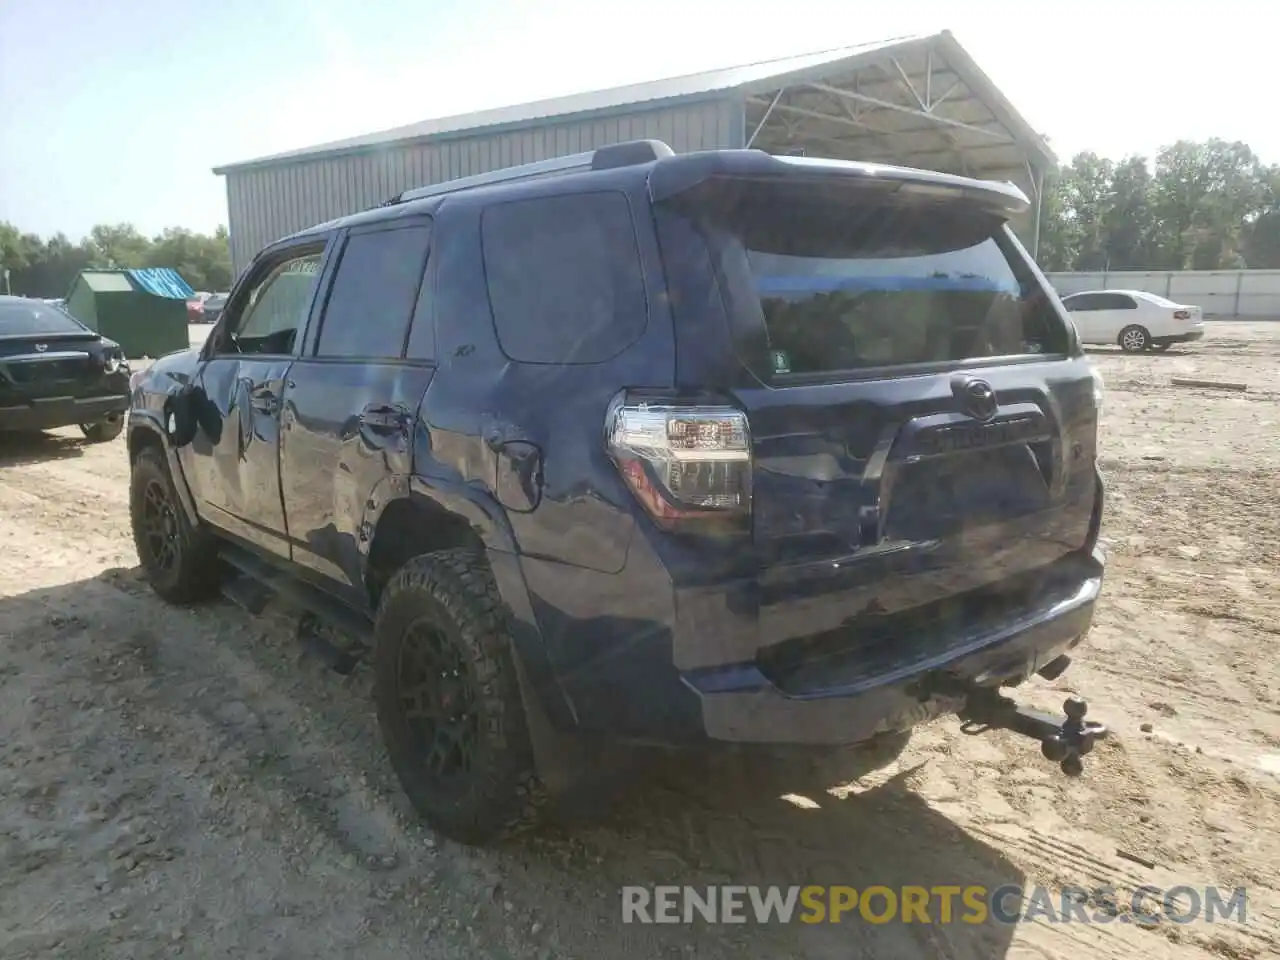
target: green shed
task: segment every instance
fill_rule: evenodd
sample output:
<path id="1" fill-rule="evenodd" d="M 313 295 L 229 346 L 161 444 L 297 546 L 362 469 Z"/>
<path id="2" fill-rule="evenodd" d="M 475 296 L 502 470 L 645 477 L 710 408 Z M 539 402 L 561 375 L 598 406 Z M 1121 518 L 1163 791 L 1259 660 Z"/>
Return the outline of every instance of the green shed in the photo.
<path id="1" fill-rule="evenodd" d="M 81 272 L 66 299 L 66 309 L 89 328 L 119 343 L 128 358 L 137 359 L 143 356 L 155 357 L 190 346 L 186 302 L 195 293 L 174 270 L 167 268 L 141 269 L 90 269 Z"/>

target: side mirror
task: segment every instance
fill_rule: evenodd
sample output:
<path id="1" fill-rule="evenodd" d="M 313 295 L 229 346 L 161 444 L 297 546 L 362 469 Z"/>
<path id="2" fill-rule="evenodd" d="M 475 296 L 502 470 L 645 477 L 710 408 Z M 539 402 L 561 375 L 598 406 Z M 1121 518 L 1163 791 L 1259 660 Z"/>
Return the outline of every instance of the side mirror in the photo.
<path id="1" fill-rule="evenodd" d="M 192 385 L 186 384 L 166 401 L 164 414 L 165 420 L 165 431 L 173 448 L 182 448 L 193 441 L 196 429 L 196 421 L 191 401 Z"/>
<path id="2" fill-rule="evenodd" d="M 202 428 L 208 433 L 215 445 L 220 439 L 222 423 L 216 409 L 208 400 L 201 387 L 194 383 L 187 383 L 167 400 L 165 407 L 165 430 L 173 447 L 180 448 L 190 444 L 194 439 L 198 430 Z"/>

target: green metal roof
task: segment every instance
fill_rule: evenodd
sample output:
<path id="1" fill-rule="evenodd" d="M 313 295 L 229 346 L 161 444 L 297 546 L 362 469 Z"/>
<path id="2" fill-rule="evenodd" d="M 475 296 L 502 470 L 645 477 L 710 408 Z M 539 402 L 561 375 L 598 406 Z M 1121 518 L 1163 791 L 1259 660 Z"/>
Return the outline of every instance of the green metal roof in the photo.
<path id="1" fill-rule="evenodd" d="M 83 271 L 81 275 L 88 289 L 95 293 L 120 292 L 138 292 L 170 299 L 187 300 L 194 292 L 175 270 L 168 268 L 116 268 L 112 269 L 92 269 Z"/>
<path id="2" fill-rule="evenodd" d="M 125 271 L 83 271 L 81 277 L 90 290 L 96 293 L 117 292 L 133 292 L 134 287 Z"/>

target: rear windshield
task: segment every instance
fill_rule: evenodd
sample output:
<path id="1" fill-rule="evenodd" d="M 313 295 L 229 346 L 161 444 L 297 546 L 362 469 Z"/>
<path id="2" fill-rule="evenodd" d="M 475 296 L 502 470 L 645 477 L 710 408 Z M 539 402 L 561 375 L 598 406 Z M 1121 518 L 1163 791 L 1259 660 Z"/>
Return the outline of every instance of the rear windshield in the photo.
<path id="1" fill-rule="evenodd" d="M 943 363 L 977 358 L 1061 352 L 1067 348 L 1066 331 L 1008 235 L 1002 218 L 970 204 L 873 201 L 851 202 L 848 193 L 762 189 L 735 192 L 732 205 L 717 204 L 712 218 L 730 256 L 742 257 L 766 327 L 774 372 L 805 374 L 911 364 Z"/>
<path id="2" fill-rule="evenodd" d="M 45 335 L 69 333 L 84 333 L 86 328 L 62 310 L 42 301 L 19 299 L 8 300 L 0 299 L 0 336 L 31 335 Z"/>

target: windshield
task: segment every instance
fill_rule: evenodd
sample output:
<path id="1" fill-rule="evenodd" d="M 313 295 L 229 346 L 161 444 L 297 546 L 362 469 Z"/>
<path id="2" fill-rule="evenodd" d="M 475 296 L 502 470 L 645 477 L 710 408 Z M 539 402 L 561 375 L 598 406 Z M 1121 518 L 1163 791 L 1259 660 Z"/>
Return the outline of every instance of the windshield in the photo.
<path id="1" fill-rule="evenodd" d="M 15 298 L 11 299 L 0 299 L 0 336 L 82 333 L 88 329 L 60 309 L 42 301 Z"/>
<path id="2" fill-rule="evenodd" d="M 915 205 L 866 199 L 811 185 L 804 194 L 753 184 L 750 190 L 734 189 L 732 204 L 719 204 L 709 219 L 731 256 L 743 256 L 768 336 L 774 373 L 811 373 L 1004 356 L 1063 352 L 1067 347 L 1066 332 L 1044 292 L 1026 268 L 1000 217 L 966 205 Z"/>

